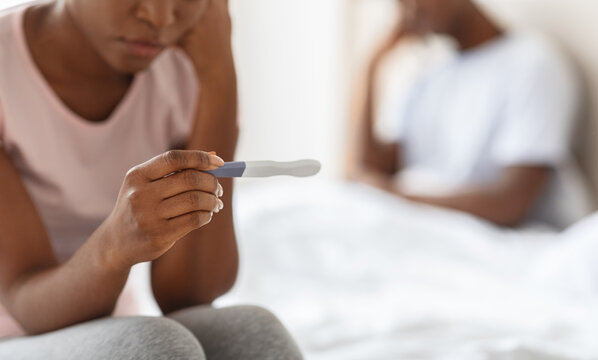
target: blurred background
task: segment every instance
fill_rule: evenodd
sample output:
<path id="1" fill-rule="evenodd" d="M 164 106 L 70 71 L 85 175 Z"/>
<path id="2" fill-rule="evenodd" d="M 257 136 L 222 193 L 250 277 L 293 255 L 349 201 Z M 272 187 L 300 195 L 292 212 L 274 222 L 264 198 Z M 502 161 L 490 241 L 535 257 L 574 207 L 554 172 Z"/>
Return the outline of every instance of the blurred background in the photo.
<path id="1" fill-rule="evenodd" d="M 278 159 L 317 158 L 323 163 L 323 174 L 312 180 L 281 179 L 245 181 L 240 184 L 237 206 L 240 240 L 244 254 L 243 268 L 237 289 L 221 303 L 256 302 L 274 310 L 292 330 L 310 359 L 598 359 L 598 348 L 593 339 L 598 338 L 598 271 L 594 264 L 598 248 L 598 223 L 591 219 L 562 233 L 541 233 L 497 229 L 460 215 L 391 202 L 383 193 L 343 185 L 350 148 L 349 140 L 357 104 L 355 89 L 373 52 L 397 21 L 396 0 L 240 0 L 231 2 L 236 27 L 235 40 L 241 87 L 241 120 L 243 131 L 238 158 L 243 159 Z M 575 150 L 581 167 L 593 189 L 598 190 L 598 43 L 592 40 L 598 16 L 598 4 L 592 0 L 479 0 L 489 16 L 510 30 L 543 32 L 556 42 L 576 65 L 586 91 Z M 424 45 L 412 45 L 392 55 L 379 85 L 384 96 L 378 103 L 378 134 L 383 138 L 395 132 L 396 100 L 407 90 L 423 67 L 447 55 L 448 43 L 437 38 Z"/>
<path id="2" fill-rule="evenodd" d="M 235 40 L 241 87 L 241 120 L 244 127 L 238 158 L 253 159 L 271 158 L 286 159 L 312 157 L 320 159 L 324 165 L 323 176 L 329 178 L 339 177 L 343 175 L 352 95 L 355 82 L 364 70 L 365 62 L 396 20 L 396 0 L 307 0 L 303 1 L 281 0 L 232 1 L 231 4 L 236 27 Z M 594 23 L 598 10 L 596 3 L 590 0 L 481 0 L 480 2 L 496 20 L 511 28 L 535 28 L 549 34 L 571 53 L 580 66 L 590 92 L 586 117 L 589 129 L 583 133 L 588 138 L 579 149 L 584 158 L 585 168 L 598 182 L 598 170 L 592 158 L 598 151 L 595 144 L 596 132 L 595 120 L 598 115 L 598 66 L 598 45 L 590 40 L 595 29 Z M 414 69 L 413 60 L 407 63 L 408 70 Z"/>
<path id="3" fill-rule="evenodd" d="M 322 178 L 343 178 L 353 88 L 372 52 L 396 20 L 396 0 L 230 0 L 235 29 L 235 50 L 241 90 L 241 120 L 243 131 L 238 155 L 238 159 L 290 159 L 308 157 L 320 159 L 324 165 Z M 594 182 L 598 182 L 598 167 L 593 166 L 592 156 L 598 153 L 595 137 L 598 119 L 598 44 L 591 41 L 598 4 L 591 0 L 478 0 L 496 20 L 510 28 L 533 28 L 548 33 L 570 52 L 580 67 L 589 92 L 587 107 L 585 141 L 579 146 L 586 170 L 590 173 Z M 1 0 L 0 9 L 28 2 L 25 0 Z M 409 81 L 409 72 L 415 68 L 413 59 L 400 72 Z M 395 92 L 407 85 L 394 84 Z"/>
<path id="4" fill-rule="evenodd" d="M 357 104 L 355 89 L 373 52 L 397 21 L 396 0 L 240 0 L 231 2 L 236 29 L 235 40 L 241 87 L 241 120 L 243 131 L 238 158 L 243 159 L 278 159 L 317 158 L 324 164 L 320 177 L 306 180 L 283 179 L 243 181 L 237 200 L 239 236 L 243 251 L 243 268 L 237 289 L 221 303 L 256 302 L 274 310 L 289 327 L 311 359 L 598 359 L 598 348 L 593 339 L 598 338 L 598 269 L 593 264 L 598 253 L 598 224 L 594 218 L 562 233 L 538 233 L 498 229 L 455 214 L 391 203 L 382 193 L 343 185 L 350 148 L 349 140 Z M 592 0 L 484 0 L 479 2 L 494 20 L 511 30 L 541 32 L 551 37 L 576 64 L 586 92 L 575 152 L 588 181 L 598 191 L 598 43 L 592 40 L 597 29 L 598 3 Z M 396 100 L 406 91 L 424 66 L 446 56 L 448 44 L 439 38 L 424 45 L 412 45 L 392 55 L 379 85 L 384 96 L 376 105 L 379 114 L 377 130 L 382 139 L 395 131 Z"/>
<path id="5" fill-rule="evenodd" d="M 235 30 L 234 43 L 240 83 L 240 118 L 242 133 L 237 157 L 241 160 L 292 160 L 310 157 L 322 161 L 322 173 L 314 179 L 264 179 L 239 181 L 235 206 L 238 235 L 242 254 L 242 267 L 237 287 L 218 304 L 257 303 L 274 311 L 290 329 L 310 359 L 598 359 L 598 246 L 598 219 L 595 215 L 563 232 L 502 229 L 463 214 L 427 207 L 414 206 L 370 188 L 345 183 L 350 134 L 356 105 L 355 89 L 372 54 L 397 19 L 395 0 L 230 0 Z M 580 134 L 575 142 L 576 154 L 589 184 L 598 191 L 598 44 L 595 39 L 598 4 L 595 0 L 482 0 L 478 1 L 492 18 L 509 29 L 532 29 L 546 34 L 561 46 L 577 66 L 586 89 Z M 377 129 L 382 138 L 393 132 L 394 100 L 407 90 L 423 66 L 447 55 L 449 45 L 437 38 L 423 45 L 412 45 L 392 56 L 380 86 L 385 96 L 376 105 L 380 113 Z M 146 269 L 141 265 L 130 282 L 149 295 Z M 140 304 L 146 314 L 158 314 L 154 302 Z M 1 0 L 0 9 L 26 1 Z"/>

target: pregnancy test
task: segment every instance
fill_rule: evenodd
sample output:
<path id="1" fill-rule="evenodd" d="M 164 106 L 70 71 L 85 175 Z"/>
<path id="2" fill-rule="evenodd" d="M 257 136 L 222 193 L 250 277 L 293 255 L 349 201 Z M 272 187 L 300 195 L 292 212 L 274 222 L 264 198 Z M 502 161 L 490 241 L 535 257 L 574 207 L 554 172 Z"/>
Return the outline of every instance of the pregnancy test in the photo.
<path id="1" fill-rule="evenodd" d="M 230 178 L 251 177 L 260 178 L 264 177 L 281 176 L 308 177 L 316 175 L 321 170 L 321 163 L 315 160 L 298 160 L 300 161 L 286 162 L 264 161 L 228 162 L 218 169 L 206 171 L 218 178 Z"/>

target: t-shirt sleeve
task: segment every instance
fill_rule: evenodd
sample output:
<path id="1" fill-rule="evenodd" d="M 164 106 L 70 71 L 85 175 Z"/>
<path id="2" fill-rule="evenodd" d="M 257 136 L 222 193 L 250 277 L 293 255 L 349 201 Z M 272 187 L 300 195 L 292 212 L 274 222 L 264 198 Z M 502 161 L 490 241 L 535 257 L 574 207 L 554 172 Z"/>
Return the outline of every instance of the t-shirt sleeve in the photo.
<path id="1" fill-rule="evenodd" d="M 539 52 L 519 65 L 513 76 L 514 80 L 506 89 L 504 115 L 498 127 L 491 149 L 492 156 L 501 166 L 541 165 L 553 167 L 566 160 L 570 152 L 571 142 L 579 109 L 578 93 L 579 89 L 576 75 L 565 59 L 555 49 L 549 52 L 547 47 L 544 52 Z"/>
<path id="2" fill-rule="evenodd" d="M 424 79 L 420 77 L 407 86 L 405 90 L 401 93 L 392 94 L 392 98 L 385 96 L 385 108 L 381 109 L 381 121 L 384 126 L 378 126 L 378 135 L 384 135 L 384 140 L 402 143 L 406 140 L 408 130 L 411 125 L 411 120 L 415 117 L 414 110 L 417 106 L 418 99 L 421 97 L 422 90 L 424 86 Z"/>
<path id="3" fill-rule="evenodd" d="M 419 82 L 410 87 L 409 91 L 400 98 L 398 102 L 395 121 L 396 121 L 395 129 L 395 140 L 400 143 L 404 143 L 407 136 L 407 131 L 409 127 L 409 121 L 413 118 L 413 114 L 414 102 L 417 101 L 417 94 L 419 94 L 421 85 L 420 86 Z"/>
<path id="4" fill-rule="evenodd" d="M 375 118 L 376 134 L 383 142 L 395 142 L 403 140 L 406 126 L 405 122 L 409 119 L 409 114 L 413 96 L 413 90 L 417 79 L 406 81 L 390 71 L 380 71 L 376 79 L 376 85 L 374 90 L 376 99 L 374 103 L 375 111 Z"/>

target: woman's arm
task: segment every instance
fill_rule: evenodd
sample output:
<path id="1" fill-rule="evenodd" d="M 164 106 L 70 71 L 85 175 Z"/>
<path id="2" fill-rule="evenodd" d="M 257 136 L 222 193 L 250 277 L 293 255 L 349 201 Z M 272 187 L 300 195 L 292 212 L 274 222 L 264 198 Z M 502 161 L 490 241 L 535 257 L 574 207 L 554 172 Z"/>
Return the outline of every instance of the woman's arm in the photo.
<path id="1" fill-rule="evenodd" d="M 152 289 L 157 302 L 164 313 L 169 313 L 176 310 L 199 304 L 209 304 L 232 288 L 236 279 L 238 267 L 238 254 L 233 222 L 232 199 L 232 181 L 221 179 L 224 194 L 222 198 L 224 208 L 209 226 L 193 232 L 180 241 L 166 254 L 152 263 L 151 274 Z M 207 149 L 217 151 L 225 160 L 233 160 L 238 132 L 236 125 L 235 106 L 236 96 L 235 85 L 219 85 L 211 88 L 203 81 L 199 104 L 198 125 L 187 148 L 192 149 Z M 210 119 L 218 119 L 219 124 L 211 124 Z"/>
<path id="2" fill-rule="evenodd" d="M 125 178 L 113 212 L 72 257 L 63 265 L 57 261 L 41 219 L 18 174 L 5 152 L 0 147 L 0 238 L 0 300 L 11 314 L 29 334 L 43 333 L 111 314 L 133 264 L 157 259 L 188 233 L 209 223 L 219 206 L 217 182 L 212 176 L 198 170 L 212 170 L 223 164 L 222 159 L 197 151 L 173 151 L 159 156 L 130 170 Z"/>
<path id="3" fill-rule="evenodd" d="M 60 265 L 54 254 L 47 234 L 38 213 L 17 172 L 4 151 L 0 147 L 0 228 L 0 300 L 11 314 L 29 334 L 41 333 L 57 329 L 83 321 L 110 314 L 126 281 L 128 269 L 111 269 L 102 257 L 102 240 L 106 235 L 103 228 L 98 229 L 84 246 L 66 263 Z"/>
<path id="4" fill-rule="evenodd" d="M 166 254 L 152 263 L 151 279 L 153 292 L 158 304 L 164 313 L 199 304 L 209 304 L 229 290 L 235 284 L 238 268 L 238 254 L 233 222 L 232 199 L 232 180 L 222 180 L 224 208 L 210 225 L 190 234 Z M 201 24 L 182 46 L 192 60 L 201 85 L 194 127 L 187 148 L 215 151 L 226 160 L 233 160 L 236 148 L 238 135 L 237 110 L 237 82 L 231 43 L 231 27 L 227 4 L 225 0 L 215 0 L 212 4 Z"/>

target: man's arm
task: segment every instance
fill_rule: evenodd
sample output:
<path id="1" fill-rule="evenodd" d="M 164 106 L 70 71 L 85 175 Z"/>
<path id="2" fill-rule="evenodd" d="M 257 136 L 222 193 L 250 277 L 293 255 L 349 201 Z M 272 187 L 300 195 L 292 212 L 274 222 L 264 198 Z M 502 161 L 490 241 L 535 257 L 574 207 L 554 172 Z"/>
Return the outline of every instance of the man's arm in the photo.
<path id="1" fill-rule="evenodd" d="M 224 208 L 209 226 L 191 233 L 179 242 L 166 254 L 153 262 L 151 274 L 153 292 L 157 302 L 164 313 L 199 304 L 209 304 L 232 288 L 238 272 L 238 253 L 234 229 L 232 205 L 232 179 L 220 180 L 224 191 Z M 230 19 L 228 15 L 227 2 L 223 0 L 214 1 L 193 43 L 184 48 L 194 64 L 201 85 L 194 128 L 186 149 L 203 149 L 207 151 L 215 151 L 227 161 L 233 160 L 236 148 L 238 135 L 237 110 L 237 82 L 230 37 Z"/>
<path id="2" fill-rule="evenodd" d="M 540 196 L 546 185 L 552 169 L 544 167 L 521 166 L 506 168 L 503 172 L 499 180 L 493 183 L 470 188 L 454 194 L 445 196 L 415 196 L 406 194 L 394 185 L 392 178 L 383 174 L 370 174 L 367 182 L 374 186 L 392 193 L 408 200 L 425 204 L 453 209 L 469 213 L 501 226 L 516 226 L 522 222 Z"/>
<path id="3" fill-rule="evenodd" d="M 375 90 L 376 86 L 375 81 L 379 63 L 379 59 L 374 59 L 367 73 L 365 89 L 366 89 L 365 99 L 360 121 L 359 132 L 357 159 L 358 163 L 355 169 L 356 173 L 351 174 L 353 178 L 359 179 L 359 173 L 373 171 L 393 175 L 400 169 L 399 158 L 400 145 L 397 143 L 383 143 L 377 137 L 374 130 L 376 114 L 375 112 L 376 94 Z"/>
<path id="4" fill-rule="evenodd" d="M 403 11 L 400 20 L 388 37 L 374 54 L 367 67 L 363 77 L 356 88 L 355 98 L 359 100 L 354 102 L 359 108 L 355 111 L 356 115 L 355 137 L 350 161 L 348 174 L 350 178 L 360 180 L 364 173 L 378 172 L 390 175 L 395 173 L 400 169 L 401 147 L 399 143 L 385 143 L 379 140 L 374 132 L 376 116 L 376 101 L 378 97 L 376 93 L 376 78 L 381 65 L 391 51 L 397 47 L 403 40 L 419 36 L 414 21 L 410 16 L 410 12 Z"/>

